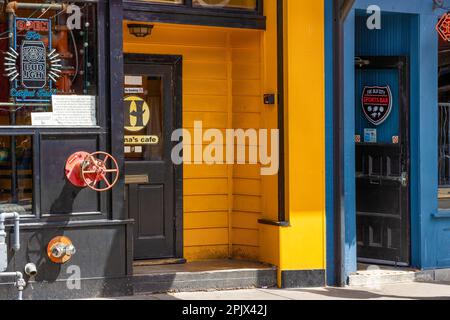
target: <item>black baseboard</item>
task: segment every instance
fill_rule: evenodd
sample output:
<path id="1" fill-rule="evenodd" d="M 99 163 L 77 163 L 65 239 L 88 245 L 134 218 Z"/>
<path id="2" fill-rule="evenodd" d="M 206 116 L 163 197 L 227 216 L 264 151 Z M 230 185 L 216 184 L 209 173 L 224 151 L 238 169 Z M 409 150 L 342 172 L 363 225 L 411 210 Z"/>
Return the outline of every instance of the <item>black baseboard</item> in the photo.
<path id="1" fill-rule="evenodd" d="M 326 286 L 326 270 L 295 270 L 291 271 L 281 271 L 281 280 L 282 288 L 288 289 L 291 288 L 301 288 L 322 287 Z"/>
<path id="2" fill-rule="evenodd" d="M 80 299 L 129 296 L 134 294 L 132 277 L 124 277 L 122 278 L 109 278 L 87 279 L 81 279 L 79 288 L 68 288 L 67 281 L 62 280 L 51 282 L 32 282 L 28 284 L 23 293 L 23 300 L 51 300 L 74 299 Z M 12 283 L 4 283 L 0 285 L 0 300 L 13 300 L 17 299 L 18 292 Z"/>

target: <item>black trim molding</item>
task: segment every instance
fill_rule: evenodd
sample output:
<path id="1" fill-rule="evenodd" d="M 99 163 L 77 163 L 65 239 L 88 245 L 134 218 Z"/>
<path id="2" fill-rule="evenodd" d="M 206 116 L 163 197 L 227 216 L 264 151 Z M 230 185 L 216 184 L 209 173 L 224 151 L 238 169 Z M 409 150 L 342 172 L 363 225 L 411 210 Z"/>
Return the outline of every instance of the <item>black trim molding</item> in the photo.
<path id="1" fill-rule="evenodd" d="M 284 55 L 285 50 L 284 49 L 284 0 L 277 0 L 277 71 L 278 99 L 278 127 L 280 132 L 279 143 L 279 161 L 278 186 L 278 225 L 283 227 L 290 226 L 286 212 L 285 194 L 286 190 L 285 183 L 285 111 L 285 84 L 284 77 L 285 75 L 284 70 L 285 66 Z"/>
<path id="2" fill-rule="evenodd" d="M 303 288 L 322 287 L 326 286 L 326 270 L 295 270 L 291 271 L 281 271 L 281 282 L 282 288 L 286 289 L 293 288 Z"/>

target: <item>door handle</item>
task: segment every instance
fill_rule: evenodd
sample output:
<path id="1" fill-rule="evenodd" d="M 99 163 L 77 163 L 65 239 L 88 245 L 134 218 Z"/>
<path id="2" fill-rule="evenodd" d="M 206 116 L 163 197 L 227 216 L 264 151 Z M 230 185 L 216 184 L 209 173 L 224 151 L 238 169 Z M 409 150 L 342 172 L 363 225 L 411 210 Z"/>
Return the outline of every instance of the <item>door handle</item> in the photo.
<path id="1" fill-rule="evenodd" d="M 381 179 L 370 179 L 369 182 L 371 185 L 381 185 Z"/>
<path id="2" fill-rule="evenodd" d="M 400 180 L 401 183 L 403 187 L 407 187 L 408 185 L 408 173 L 406 172 L 402 172 L 402 174 Z"/>

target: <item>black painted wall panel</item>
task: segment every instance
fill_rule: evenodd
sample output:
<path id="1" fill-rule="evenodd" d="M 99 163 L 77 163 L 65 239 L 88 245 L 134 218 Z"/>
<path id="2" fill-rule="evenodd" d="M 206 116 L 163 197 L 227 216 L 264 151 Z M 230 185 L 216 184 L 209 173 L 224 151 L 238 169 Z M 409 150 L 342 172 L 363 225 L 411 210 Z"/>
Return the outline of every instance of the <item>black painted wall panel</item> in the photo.
<path id="1" fill-rule="evenodd" d="M 96 136 L 44 136 L 41 140 L 41 211 L 43 215 L 71 214 L 72 213 L 91 213 L 100 211 L 99 204 L 99 194 L 87 188 L 83 189 L 74 186 L 66 179 L 64 170 L 66 161 L 69 156 L 78 151 L 85 151 L 90 153 L 98 150 L 98 142 Z"/>

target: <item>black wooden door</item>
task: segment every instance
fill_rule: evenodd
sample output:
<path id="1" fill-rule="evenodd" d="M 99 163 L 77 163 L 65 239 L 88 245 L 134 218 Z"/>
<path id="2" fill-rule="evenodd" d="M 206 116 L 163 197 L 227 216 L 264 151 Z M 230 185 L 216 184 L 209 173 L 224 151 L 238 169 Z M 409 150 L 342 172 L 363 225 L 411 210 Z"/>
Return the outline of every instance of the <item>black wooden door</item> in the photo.
<path id="1" fill-rule="evenodd" d="M 177 224 L 176 197 L 176 184 L 180 182 L 175 178 L 176 170 L 171 160 L 171 152 L 172 148 L 171 137 L 172 133 L 176 128 L 177 111 L 175 107 L 177 96 L 175 85 L 176 69 L 173 64 L 158 63 L 147 61 L 140 56 L 128 56 L 125 64 L 124 113 L 125 135 L 125 176 L 127 192 L 127 206 L 130 218 L 135 219 L 134 232 L 134 258 L 138 260 L 180 258 L 182 241 L 181 224 Z"/>
<path id="2" fill-rule="evenodd" d="M 359 57 L 356 62 L 356 178 L 357 240 L 358 258 L 359 262 L 398 265 L 410 265 L 410 224 L 409 201 L 409 117 L 408 62 L 405 57 Z"/>

